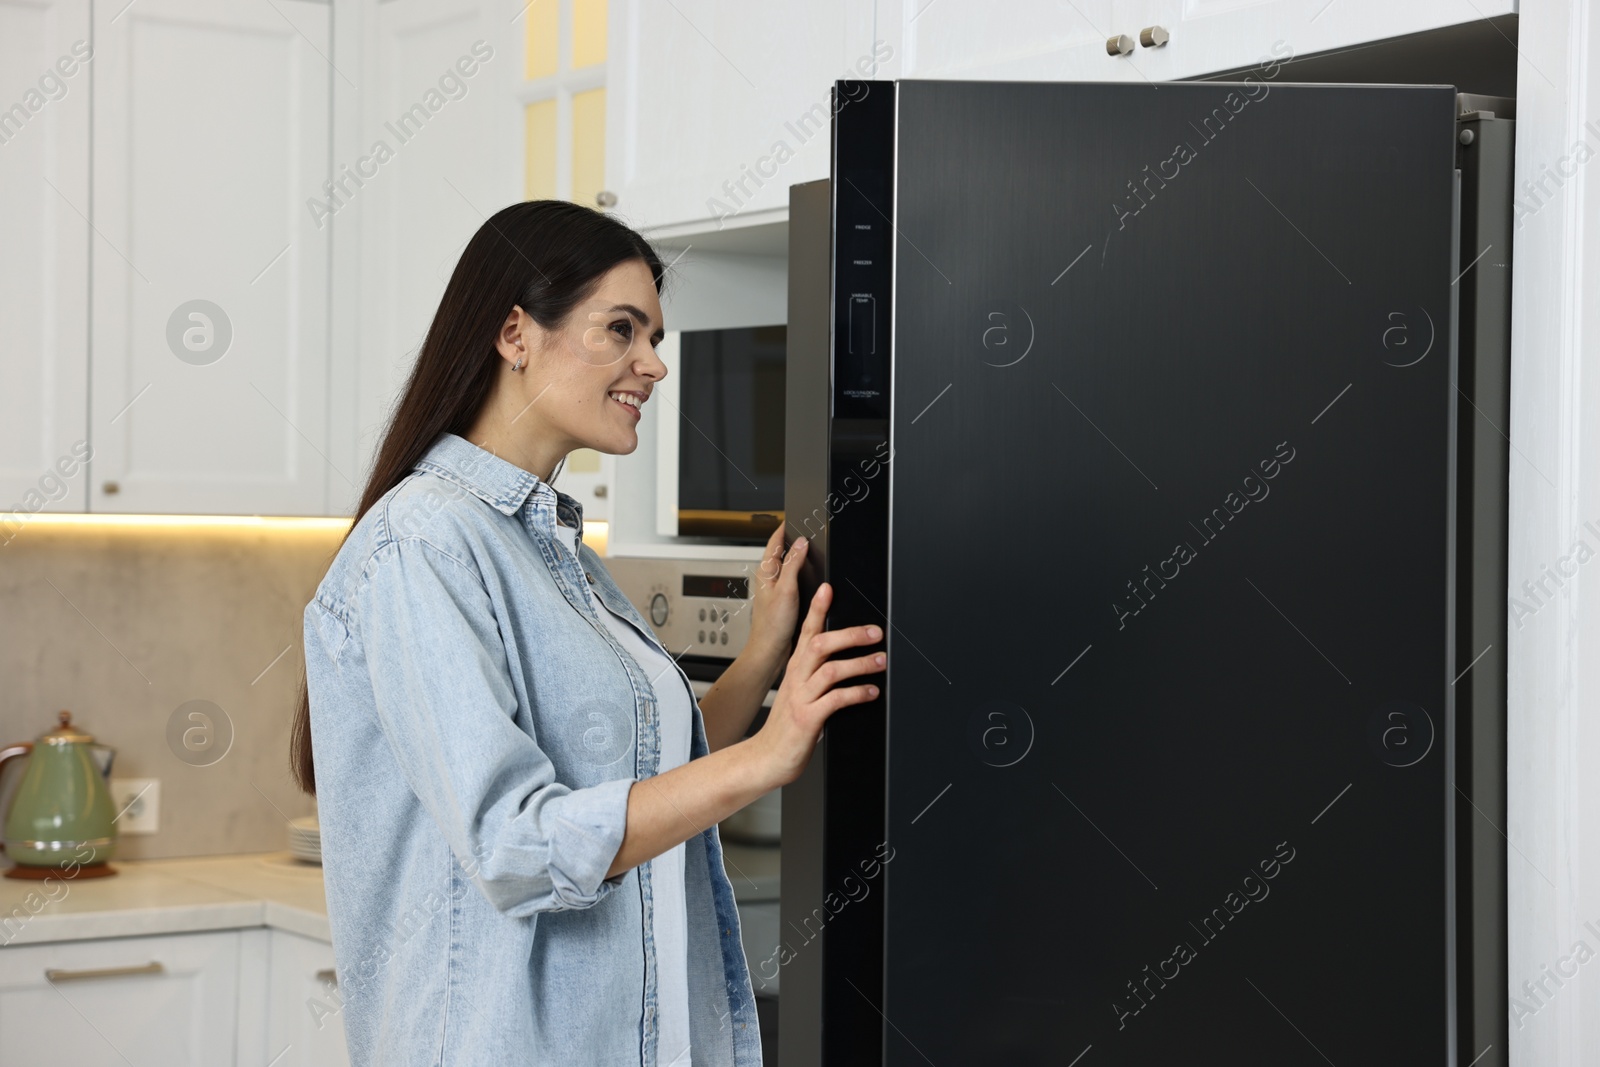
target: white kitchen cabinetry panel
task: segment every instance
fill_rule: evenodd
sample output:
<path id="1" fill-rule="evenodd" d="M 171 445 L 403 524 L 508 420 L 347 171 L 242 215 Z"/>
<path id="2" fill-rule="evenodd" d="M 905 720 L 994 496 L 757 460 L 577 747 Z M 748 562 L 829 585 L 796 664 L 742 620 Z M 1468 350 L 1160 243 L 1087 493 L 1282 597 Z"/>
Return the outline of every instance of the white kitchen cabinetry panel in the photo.
<path id="1" fill-rule="evenodd" d="M 275 1067 L 348 1067 L 349 1060 L 344 1039 L 343 1019 L 336 987 L 334 953 L 330 944 L 274 929 L 270 934 L 267 1042 L 260 1063 L 272 1062 Z"/>
<path id="2" fill-rule="evenodd" d="M 1112 0 L 1074 0 L 1069 5 L 1049 0 L 1021 0 L 999 5 L 983 0 L 907 0 L 879 5 L 880 33 L 889 37 L 900 53 L 894 77 L 976 80 L 1025 78 L 1030 80 L 1115 79 L 1122 71 L 1105 52 L 1105 42 L 1110 33 Z"/>
<path id="3" fill-rule="evenodd" d="M 837 78 L 870 76 L 892 48 L 874 53 L 871 5 L 835 0 L 753 7 L 730 0 L 614 0 L 611 8 L 608 70 L 607 183 L 618 198 L 615 211 L 629 224 L 652 231 L 667 227 L 716 229 L 738 220 L 786 212 L 789 185 L 828 175 L 831 86 Z"/>
<path id="4" fill-rule="evenodd" d="M 1124 59 L 1152 81 L 1179 79 L 1258 64 L 1264 56 L 1300 56 L 1515 13 L 1516 0 L 1301 0 L 1113 0 L 1114 32 L 1130 35 L 1137 43 L 1143 28 L 1160 26 L 1172 35 L 1166 46 L 1147 48 L 1139 45 Z"/>
<path id="5" fill-rule="evenodd" d="M 93 294 L 90 438 L 95 450 L 89 508 L 93 511 L 322 514 L 327 506 L 328 227 L 311 204 L 326 199 L 329 157 L 331 7 L 307 0 L 142 0 L 136 5 L 96 5 L 93 154 Z"/>
<path id="6" fill-rule="evenodd" d="M 359 204 L 362 235 L 360 345 L 355 407 L 358 428 L 349 478 L 363 483 L 384 423 L 410 371 L 464 244 L 491 214 L 522 198 L 522 115 L 514 93 L 522 62 L 516 10 L 482 0 L 396 0 L 372 7 L 371 59 L 363 85 L 358 158 L 344 162 L 364 177 L 347 202 Z M 360 488 L 334 476 L 333 512 L 352 514 Z M 460 359 L 492 358 L 487 351 L 454 353 Z"/>
<path id="7" fill-rule="evenodd" d="M 8 541 L 33 512 L 85 510 L 87 475 L 79 461 L 87 454 L 87 323 L 89 228 L 90 21 L 88 0 L 0 0 L 0 137 L 0 187 L 6 196 L 0 217 L 0 439 L 0 542 Z"/>
<path id="8" fill-rule="evenodd" d="M 896 46 L 900 59 L 888 77 L 1018 80 L 1175 80 L 1255 65 L 1267 56 L 1300 56 L 1516 12 L 1516 0 L 1226 0 L 1076 0 L 1068 5 L 1032 0 L 998 6 L 978 0 L 882 0 L 878 5 L 878 32 Z M 1142 31 L 1159 27 L 1171 36 L 1167 44 L 1141 44 Z M 1109 38 L 1126 37 L 1131 50 L 1114 56 L 1106 49 Z"/>
<path id="9" fill-rule="evenodd" d="M 225 932 L 154 937 L 64 942 L 0 949 L 0 1064 L 48 1062 L 83 1067 L 124 1067 L 128 1063 L 183 1067 L 212 1067 L 233 1062 L 238 990 L 239 933 Z"/>

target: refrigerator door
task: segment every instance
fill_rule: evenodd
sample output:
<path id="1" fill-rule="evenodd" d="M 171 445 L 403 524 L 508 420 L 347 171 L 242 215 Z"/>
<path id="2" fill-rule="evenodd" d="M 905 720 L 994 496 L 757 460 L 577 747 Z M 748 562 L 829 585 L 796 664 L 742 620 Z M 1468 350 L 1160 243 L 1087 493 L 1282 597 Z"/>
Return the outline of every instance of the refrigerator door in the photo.
<path id="1" fill-rule="evenodd" d="M 894 226 L 888 527 L 887 834 L 893 857 L 882 867 L 882 985 L 842 991 L 883 1035 L 883 1062 L 1132 1065 L 1163 1063 L 1444 1064 L 1453 1060 L 1452 739 L 1454 517 L 1456 257 L 1455 91 L 1447 87 L 1294 86 L 1260 77 L 1243 84 L 993 84 L 906 81 L 896 85 L 893 182 L 879 205 Z M 834 545 L 829 578 L 838 585 L 873 564 Z M 848 786 L 837 785 L 828 805 L 848 807 Z"/>

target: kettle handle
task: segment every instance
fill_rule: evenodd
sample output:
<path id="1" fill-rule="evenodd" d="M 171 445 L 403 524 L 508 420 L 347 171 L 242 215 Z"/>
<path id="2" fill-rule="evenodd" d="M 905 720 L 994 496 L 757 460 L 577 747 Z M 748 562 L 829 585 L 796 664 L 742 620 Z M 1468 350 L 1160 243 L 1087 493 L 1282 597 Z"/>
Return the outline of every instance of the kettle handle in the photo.
<path id="1" fill-rule="evenodd" d="M 0 773 L 3 773 L 5 764 L 15 758 L 30 754 L 34 745 L 30 742 L 21 742 L 16 744 L 0 749 Z M 4 852 L 4 842 L 0 839 L 0 852 Z"/>
<path id="2" fill-rule="evenodd" d="M 0 773 L 3 773 L 4 766 L 11 759 L 30 754 L 33 749 L 33 742 L 21 742 L 0 749 Z"/>

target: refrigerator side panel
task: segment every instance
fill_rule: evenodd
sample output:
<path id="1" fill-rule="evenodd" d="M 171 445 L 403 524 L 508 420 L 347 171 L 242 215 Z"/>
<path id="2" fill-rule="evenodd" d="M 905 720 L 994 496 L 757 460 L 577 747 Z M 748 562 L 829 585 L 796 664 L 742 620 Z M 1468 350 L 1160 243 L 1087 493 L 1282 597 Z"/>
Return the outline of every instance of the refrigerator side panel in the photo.
<path id="1" fill-rule="evenodd" d="M 1458 148 L 1463 190 L 1461 281 L 1462 326 L 1459 411 L 1461 467 L 1458 564 L 1460 596 L 1457 660 L 1467 672 L 1456 685 L 1458 708 L 1458 760 L 1457 833 L 1460 894 L 1458 923 L 1462 980 L 1461 1061 L 1483 1067 L 1504 1067 L 1508 1062 L 1507 845 L 1499 830 L 1506 826 L 1507 585 L 1509 444 L 1498 430 L 1509 426 L 1510 328 L 1514 119 L 1478 118 L 1460 124 L 1472 137 Z M 1519 625 L 1530 603 L 1521 589 L 1512 591 Z"/>

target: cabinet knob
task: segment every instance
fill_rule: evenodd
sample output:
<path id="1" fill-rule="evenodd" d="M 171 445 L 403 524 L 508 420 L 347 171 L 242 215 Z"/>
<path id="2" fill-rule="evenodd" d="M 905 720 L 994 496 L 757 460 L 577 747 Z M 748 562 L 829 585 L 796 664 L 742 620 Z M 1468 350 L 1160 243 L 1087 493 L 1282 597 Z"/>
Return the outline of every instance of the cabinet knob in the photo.
<path id="1" fill-rule="evenodd" d="M 594 486 L 593 495 L 597 498 L 605 498 L 607 495 L 607 487 L 603 484 Z"/>
<path id="2" fill-rule="evenodd" d="M 1126 35 L 1117 35 L 1107 39 L 1106 48 L 1108 55 L 1115 56 L 1125 55 L 1133 51 L 1134 44 L 1131 38 Z"/>
<path id="3" fill-rule="evenodd" d="M 1145 48 L 1160 47 L 1166 44 L 1170 38 L 1169 32 L 1163 27 L 1157 25 L 1144 28 L 1140 33 L 1140 44 Z"/>
<path id="4" fill-rule="evenodd" d="M 120 484 L 116 481 L 105 481 L 102 486 L 102 492 L 107 495 L 114 495 L 120 492 Z"/>
<path id="5" fill-rule="evenodd" d="M 596 195 L 596 202 L 599 207 L 603 209 L 609 209 L 616 206 L 618 199 L 617 195 L 613 192 L 608 190 L 601 190 Z"/>

